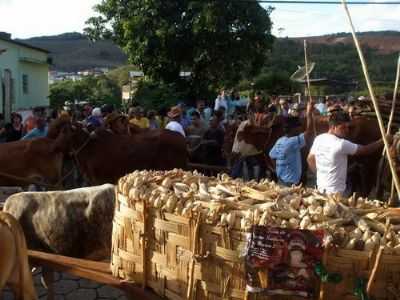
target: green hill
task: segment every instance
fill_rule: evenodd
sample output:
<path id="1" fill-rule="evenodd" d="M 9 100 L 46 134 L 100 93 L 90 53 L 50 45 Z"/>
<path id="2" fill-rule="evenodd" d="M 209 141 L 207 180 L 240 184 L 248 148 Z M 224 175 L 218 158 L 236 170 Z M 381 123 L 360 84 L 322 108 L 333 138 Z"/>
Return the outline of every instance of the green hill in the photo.
<path id="1" fill-rule="evenodd" d="M 315 37 L 311 38 L 307 38 L 308 44 L 308 56 L 310 61 L 316 62 L 316 67 L 312 74 L 312 78 L 318 78 L 325 77 L 331 79 L 343 81 L 355 81 L 364 82 L 364 79 L 358 55 L 354 46 L 352 40 L 339 42 L 338 42 Z M 395 47 L 393 42 L 385 49 L 373 47 L 386 36 L 377 36 L 373 43 L 361 43 L 364 55 L 367 62 L 371 78 L 376 82 L 393 82 L 395 77 L 398 51 L 391 51 L 389 47 Z M 275 43 L 270 57 L 265 70 L 271 72 L 282 72 L 289 75 L 296 71 L 298 66 L 304 65 L 304 59 L 303 40 L 286 38 L 287 39 L 280 39 Z M 400 46 L 400 34 L 396 39 Z"/>
<path id="2" fill-rule="evenodd" d="M 53 58 L 53 64 L 51 69 L 61 71 L 76 71 L 98 67 L 105 67 L 112 68 L 128 64 L 127 57 L 118 46 L 109 41 L 92 42 L 80 33 L 66 33 L 55 36 L 45 36 L 22 40 L 24 42 L 50 51 Z M 345 82 L 359 82 L 362 89 L 364 80 L 361 70 L 359 61 L 350 33 L 338 33 L 333 34 L 306 38 L 308 42 L 309 60 L 318 63 L 312 75 L 313 78 L 324 77 Z M 400 49 L 400 32 L 394 31 L 359 32 L 359 36 L 369 68 L 372 80 L 391 86 L 395 76 L 397 56 Z M 271 54 L 264 69 L 262 74 L 281 74 L 286 78 L 296 70 L 298 65 L 303 65 L 304 61 L 303 46 L 303 38 L 278 38 L 275 43 Z"/>
<path id="3" fill-rule="evenodd" d="M 46 36 L 38 37 L 22 40 L 24 42 L 47 50 L 51 52 L 51 56 L 53 60 L 52 70 L 72 72 L 87 69 L 107 67 L 107 68 L 111 68 L 123 65 L 127 63 L 127 58 L 120 48 L 110 41 L 106 41 L 92 42 L 83 35 L 79 33 L 64 33 L 64 34 L 53 36 Z"/>

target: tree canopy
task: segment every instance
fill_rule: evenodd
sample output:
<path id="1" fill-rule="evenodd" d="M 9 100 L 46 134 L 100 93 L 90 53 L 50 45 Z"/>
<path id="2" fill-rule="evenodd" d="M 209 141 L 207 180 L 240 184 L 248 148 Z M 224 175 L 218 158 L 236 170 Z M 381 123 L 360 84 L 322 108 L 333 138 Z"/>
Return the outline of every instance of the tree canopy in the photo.
<path id="1" fill-rule="evenodd" d="M 101 75 L 103 76 L 89 76 L 77 81 L 67 80 L 54 83 L 50 86 L 49 101 L 50 99 L 50 106 L 54 108 L 60 108 L 64 105 L 66 101 L 74 103 L 75 102 L 87 101 L 88 103 L 99 105 L 108 103 L 117 106 L 121 106 L 121 90 L 117 83 L 107 76 Z"/>
<path id="2" fill-rule="evenodd" d="M 141 67 L 146 76 L 167 83 L 174 83 L 192 90 L 197 94 L 211 87 L 236 84 L 243 78 L 257 74 L 265 64 L 273 43 L 273 37 L 271 31 L 272 24 L 270 18 L 271 8 L 265 9 L 256 1 L 252 2 L 240 2 L 229 0 L 208 1 L 198 0 L 125 0 L 104 0 L 94 8 L 98 15 L 87 20 L 89 27 L 84 30 L 92 39 L 103 39 L 112 38 L 127 54 L 131 63 Z M 184 80 L 180 78 L 180 71 L 191 72 L 190 79 Z"/>

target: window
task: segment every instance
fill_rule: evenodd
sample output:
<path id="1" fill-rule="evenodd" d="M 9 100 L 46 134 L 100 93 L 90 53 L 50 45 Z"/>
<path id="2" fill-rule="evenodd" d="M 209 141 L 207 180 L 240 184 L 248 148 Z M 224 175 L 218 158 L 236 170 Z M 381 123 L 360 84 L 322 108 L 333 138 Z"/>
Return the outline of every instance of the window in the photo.
<path id="1" fill-rule="evenodd" d="M 24 94 L 28 94 L 29 90 L 28 85 L 28 76 L 27 74 L 23 74 L 22 77 L 22 84 L 23 92 Z"/>

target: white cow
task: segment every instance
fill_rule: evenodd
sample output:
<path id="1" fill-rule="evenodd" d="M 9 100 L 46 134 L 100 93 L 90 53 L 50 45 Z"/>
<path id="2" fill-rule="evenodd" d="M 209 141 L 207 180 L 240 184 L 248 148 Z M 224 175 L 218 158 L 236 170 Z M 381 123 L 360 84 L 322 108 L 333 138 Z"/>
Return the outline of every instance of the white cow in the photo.
<path id="1" fill-rule="evenodd" d="M 111 252 L 111 244 L 112 224 L 115 201 L 114 185 L 105 184 L 100 186 L 82 188 L 66 191 L 34 192 L 25 192 L 12 195 L 5 201 L 4 210 L 14 216 L 23 227 L 29 249 L 44 251 L 72 257 L 93 259 L 94 260 L 108 258 Z"/>

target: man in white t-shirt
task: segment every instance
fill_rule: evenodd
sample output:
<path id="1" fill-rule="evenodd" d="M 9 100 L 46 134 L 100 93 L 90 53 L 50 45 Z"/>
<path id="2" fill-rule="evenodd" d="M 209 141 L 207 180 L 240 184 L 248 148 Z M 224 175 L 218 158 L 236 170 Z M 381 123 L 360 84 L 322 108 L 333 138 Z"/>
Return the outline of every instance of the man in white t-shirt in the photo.
<path id="1" fill-rule="evenodd" d="M 183 127 L 179 122 L 181 118 L 182 111 L 179 105 L 174 107 L 173 106 L 169 112 L 168 111 L 168 116 L 170 119 L 170 120 L 166 126 L 165 129 L 166 129 L 180 133 L 183 137 L 186 137 Z"/>
<path id="2" fill-rule="evenodd" d="M 344 196 L 348 196 L 346 189 L 348 155 L 367 155 L 379 150 L 383 147 L 383 141 L 380 140 L 367 145 L 361 145 L 355 144 L 345 139 L 348 134 L 350 119 L 347 113 L 343 111 L 336 111 L 329 117 L 329 128 L 328 132 L 317 136 L 315 139 L 307 159 L 310 169 L 317 174 L 317 186 L 319 191 L 325 193 L 330 194 L 339 193 Z"/>

